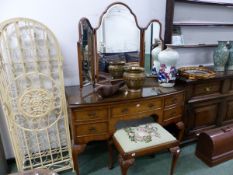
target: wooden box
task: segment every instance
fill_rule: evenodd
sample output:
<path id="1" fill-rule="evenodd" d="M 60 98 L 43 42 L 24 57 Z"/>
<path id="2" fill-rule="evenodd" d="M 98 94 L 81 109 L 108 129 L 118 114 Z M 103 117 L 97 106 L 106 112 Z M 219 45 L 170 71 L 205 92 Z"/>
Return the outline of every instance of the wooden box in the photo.
<path id="1" fill-rule="evenodd" d="M 196 156 L 206 163 L 209 167 L 214 166 L 225 161 L 233 158 L 233 124 L 226 126 L 214 129 L 213 129 L 200 133 L 197 144 L 196 149 L 196 153 L 195 151 Z"/>

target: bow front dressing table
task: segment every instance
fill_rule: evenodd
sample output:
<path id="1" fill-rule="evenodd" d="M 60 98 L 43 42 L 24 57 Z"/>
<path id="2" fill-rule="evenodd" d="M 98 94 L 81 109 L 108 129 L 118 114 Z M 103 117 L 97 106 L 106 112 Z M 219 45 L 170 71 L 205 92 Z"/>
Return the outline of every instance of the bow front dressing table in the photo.
<path id="1" fill-rule="evenodd" d="M 183 124 L 182 119 L 184 104 L 184 88 L 176 86 L 172 88 L 163 88 L 158 86 L 154 79 L 146 79 L 144 86 L 140 92 L 130 92 L 125 88 L 120 89 L 116 94 L 110 97 L 102 99 L 94 90 L 92 86 L 88 86 L 81 88 L 78 86 L 72 86 L 66 87 L 66 92 L 69 110 L 70 112 L 70 122 L 72 133 L 73 143 L 72 147 L 73 157 L 76 172 L 79 174 L 79 169 L 77 160 L 78 154 L 84 151 L 87 143 L 92 141 L 109 140 L 115 131 L 116 124 L 120 121 L 135 119 L 138 119 L 149 116 L 155 116 L 156 122 L 164 126 L 172 124 L 175 124 L 179 130 L 178 139 L 179 141 L 181 139 L 183 132 Z"/>

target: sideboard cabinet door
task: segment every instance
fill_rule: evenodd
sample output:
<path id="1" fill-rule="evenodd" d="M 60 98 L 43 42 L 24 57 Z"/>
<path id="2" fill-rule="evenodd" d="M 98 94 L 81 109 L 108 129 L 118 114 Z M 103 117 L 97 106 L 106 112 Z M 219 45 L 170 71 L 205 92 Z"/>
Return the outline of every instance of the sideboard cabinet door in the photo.
<path id="1" fill-rule="evenodd" d="M 226 114 L 223 119 L 223 123 L 226 123 L 233 122 L 233 97 L 232 97 L 228 99 L 227 98 L 226 107 Z"/>
<path id="2" fill-rule="evenodd" d="M 213 101 L 209 102 L 205 102 L 193 103 L 189 104 L 189 108 L 188 113 L 189 117 L 188 124 L 188 133 L 191 135 L 195 134 L 196 135 L 200 133 L 198 132 L 205 130 L 205 129 L 209 129 L 217 126 L 218 120 L 220 116 L 219 112 L 220 106 L 221 105 L 220 101 Z"/>

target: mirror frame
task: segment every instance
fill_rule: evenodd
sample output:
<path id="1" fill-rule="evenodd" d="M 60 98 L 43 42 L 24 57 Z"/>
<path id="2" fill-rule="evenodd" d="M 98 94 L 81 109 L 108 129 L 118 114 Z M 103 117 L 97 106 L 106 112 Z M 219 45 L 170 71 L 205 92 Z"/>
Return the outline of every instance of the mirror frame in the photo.
<path id="1" fill-rule="evenodd" d="M 94 50 L 95 50 L 94 46 L 95 46 L 93 42 L 93 46 L 91 62 L 92 65 L 91 70 L 91 82 L 85 85 L 83 81 L 83 69 L 82 64 L 83 66 L 82 62 L 84 58 L 83 57 L 81 45 L 82 45 L 82 22 L 85 21 L 86 21 L 88 25 L 93 32 L 93 41 L 95 37 L 94 36 L 94 30 L 90 23 L 89 19 L 84 17 L 80 19 L 78 26 L 79 35 L 79 39 L 77 43 L 78 60 L 79 75 L 80 85 L 81 89 L 83 86 L 92 85 L 95 83 L 95 63 L 94 58 L 95 60 L 94 54 Z"/>
<path id="2" fill-rule="evenodd" d="M 137 18 L 135 14 L 132 10 L 127 4 L 120 2 L 114 2 L 107 6 L 105 10 L 102 13 L 99 18 L 99 21 L 97 27 L 93 28 L 92 28 L 94 37 L 93 38 L 93 58 L 91 59 L 92 61 L 93 66 L 91 71 L 93 71 L 91 73 L 93 77 L 92 81 L 94 81 L 89 84 L 95 85 L 98 81 L 99 75 L 98 59 L 97 42 L 97 31 L 100 27 L 101 26 L 103 17 L 112 6 L 117 5 L 121 5 L 127 8 L 133 17 L 134 17 L 136 26 L 139 30 L 140 34 L 140 44 L 139 42 L 140 48 L 139 47 L 140 51 L 139 56 L 141 58 L 140 61 L 140 66 L 144 67 L 145 61 L 145 35 L 145 31 L 147 30 L 151 23 L 156 22 L 159 24 L 160 28 L 160 30 L 159 37 L 162 43 L 162 49 L 164 49 L 164 41 L 162 38 L 162 26 L 161 22 L 157 19 L 151 19 L 145 27 L 141 27 L 139 26 Z M 82 70 L 82 60 L 83 58 L 81 52 L 81 26 L 81 21 L 86 20 L 89 22 L 90 27 L 92 27 L 90 23 L 88 19 L 84 17 L 85 18 L 81 18 L 79 24 L 79 40 L 77 43 L 78 56 L 79 68 L 80 85 L 81 89 L 84 85 L 83 86 L 82 75 L 83 75 Z"/>
<path id="3" fill-rule="evenodd" d="M 143 36 L 142 41 L 146 40 L 145 39 L 145 33 L 149 26 L 154 22 L 158 23 L 160 28 L 159 37 L 160 40 L 162 44 L 162 48 L 161 48 L 163 51 L 164 47 L 164 42 L 162 38 L 162 25 L 160 21 L 156 19 L 151 19 L 153 20 L 149 21 L 147 25 L 145 26 L 147 27 L 142 28 L 143 35 L 141 36 Z M 144 57 L 145 59 L 145 44 L 143 41 L 143 58 L 142 56 L 143 60 L 143 64 L 142 65 L 144 66 L 145 61 Z M 150 48 L 150 65 L 153 65 L 152 54 L 151 56 L 152 48 Z M 152 43 L 152 41 L 150 42 Z M 152 44 L 150 45 L 152 46 Z"/>

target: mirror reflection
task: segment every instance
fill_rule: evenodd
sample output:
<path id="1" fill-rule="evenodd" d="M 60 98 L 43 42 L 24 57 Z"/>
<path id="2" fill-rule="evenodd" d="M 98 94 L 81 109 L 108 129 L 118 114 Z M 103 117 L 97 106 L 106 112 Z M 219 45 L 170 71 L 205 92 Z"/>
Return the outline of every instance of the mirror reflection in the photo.
<path id="1" fill-rule="evenodd" d="M 139 65 L 140 59 L 139 54 L 140 56 L 140 30 L 137 25 L 135 18 L 129 9 L 125 6 L 121 4 L 115 4 L 110 7 L 102 17 L 101 24 L 98 29 L 96 34 L 97 42 L 97 56 L 98 60 L 97 63 L 99 71 L 99 76 L 107 74 L 105 73 L 110 73 L 112 78 L 122 78 L 122 73 L 118 71 L 122 71 L 122 65 L 127 64 L 135 64 Z"/>
<path id="2" fill-rule="evenodd" d="M 157 73 L 159 70 L 160 65 L 158 61 L 158 55 L 159 53 L 162 49 L 163 41 L 162 41 L 160 32 L 161 30 L 161 26 L 159 22 L 157 21 L 152 21 L 148 26 L 146 30 L 145 31 L 145 41 L 144 39 L 145 48 L 144 65 L 146 74 L 150 76 L 151 75 L 157 75 Z"/>
<path id="3" fill-rule="evenodd" d="M 84 18 L 80 20 L 79 25 L 79 35 L 80 35 L 79 45 L 78 50 L 79 48 L 79 55 L 80 59 L 79 64 L 79 69 L 82 70 L 80 74 L 80 85 L 85 86 L 94 82 L 94 61 L 93 48 L 93 44 L 94 34 L 93 29 L 90 24 L 89 20 L 85 18 Z"/>

